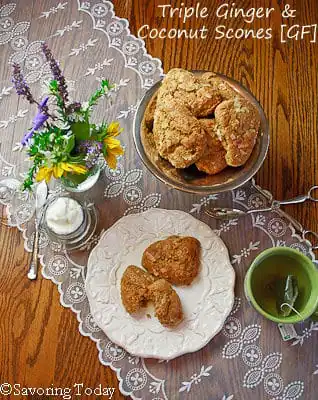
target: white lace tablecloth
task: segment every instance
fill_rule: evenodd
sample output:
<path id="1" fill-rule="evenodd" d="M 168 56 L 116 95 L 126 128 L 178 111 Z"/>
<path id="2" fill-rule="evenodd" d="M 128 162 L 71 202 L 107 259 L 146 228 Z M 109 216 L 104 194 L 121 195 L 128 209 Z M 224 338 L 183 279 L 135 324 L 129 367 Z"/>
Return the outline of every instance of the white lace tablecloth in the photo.
<path id="1" fill-rule="evenodd" d="M 207 205 L 233 205 L 242 209 L 263 208 L 270 200 L 270 195 L 258 188 L 251 182 L 238 190 L 221 195 L 203 197 L 177 192 L 156 181 L 143 167 L 135 151 L 132 138 L 132 124 L 137 105 L 142 95 L 162 74 L 161 62 L 148 55 L 143 42 L 130 34 L 128 21 L 115 17 L 112 3 L 105 0 L 52 2 L 50 8 L 37 10 L 38 15 L 27 21 L 15 18 L 18 9 L 22 10 L 24 2 L 5 4 L 0 10 L 0 46 L 2 63 L 8 65 L 0 79 L 0 162 L 1 180 L 22 181 L 21 171 L 25 170 L 22 155 L 10 151 L 29 127 L 34 112 L 26 102 L 18 102 L 10 81 L 10 65 L 15 61 L 22 64 L 28 82 L 35 93 L 42 94 L 50 71 L 41 53 L 40 40 L 46 40 L 63 67 L 72 99 L 83 100 L 105 77 L 117 84 L 111 105 L 102 103 L 97 110 L 96 118 L 118 119 L 124 128 L 123 139 L 127 153 L 120 161 L 116 171 L 105 169 L 98 185 L 86 200 L 95 202 L 101 216 L 98 232 L 87 246 L 77 253 L 68 254 L 56 243 L 50 241 L 45 230 L 41 230 L 40 249 L 43 276 L 56 284 L 61 295 L 61 304 L 72 309 L 77 315 L 80 333 L 94 340 L 99 350 L 99 361 L 117 372 L 122 393 L 136 399 L 179 399 L 183 398 L 209 400 L 251 399 L 294 400 L 299 398 L 313 400 L 306 394 L 318 392 L 317 323 L 307 322 L 296 326 L 298 336 L 289 342 L 283 342 L 276 325 L 260 317 L 246 301 L 243 291 L 244 273 L 254 257 L 265 248 L 273 246 L 288 246 L 299 250 L 314 260 L 310 242 L 303 240 L 288 216 L 281 211 L 255 214 L 242 219 L 219 223 L 208 219 L 201 211 Z M 84 287 L 87 258 L 90 250 L 97 242 L 100 234 L 123 215 L 142 211 L 154 207 L 180 209 L 180 203 L 182 208 L 211 225 L 227 244 L 237 276 L 235 305 L 222 330 L 204 349 L 169 362 L 134 357 L 109 341 L 92 319 Z M 31 218 L 34 208 L 33 200 L 25 197 L 11 204 L 3 192 L 1 202 L 7 205 L 10 216 L 10 224 L 22 230 L 26 251 L 31 251 L 34 226 Z M 61 189 L 56 187 L 52 194 Z"/>

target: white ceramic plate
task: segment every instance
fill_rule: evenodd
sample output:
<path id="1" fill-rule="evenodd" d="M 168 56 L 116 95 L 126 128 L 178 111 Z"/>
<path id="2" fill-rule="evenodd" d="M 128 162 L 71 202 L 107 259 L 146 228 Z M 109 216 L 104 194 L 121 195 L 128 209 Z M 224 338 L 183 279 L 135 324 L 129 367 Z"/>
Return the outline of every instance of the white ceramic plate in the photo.
<path id="1" fill-rule="evenodd" d="M 86 281 L 86 291 L 94 320 L 112 341 L 134 355 L 149 358 L 172 359 L 183 354 L 196 351 L 204 346 L 221 330 L 225 320 L 232 309 L 234 298 L 235 273 L 230 263 L 227 249 L 222 240 L 205 224 L 184 212 L 180 211 L 157 209 L 152 209 L 143 213 L 123 217 L 103 234 L 98 244 L 92 251 L 88 261 Z M 174 287 L 181 300 L 185 317 L 183 322 L 173 329 L 163 327 L 155 317 L 152 308 L 144 310 L 134 317 L 127 313 L 122 304 L 120 292 L 120 284 L 122 275 L 128 265 L 141 265 L 142 254 L 146 247 L 155 241 L 164 239 L 171 235 L 183 235 L 196 237 L 200 241 L 202 248 L 202 256 L 201 269 L 198 275 L 190 286 L 182 287 Z M 151 313 L 151 318 L 147 317 L 147 313 Z"/>

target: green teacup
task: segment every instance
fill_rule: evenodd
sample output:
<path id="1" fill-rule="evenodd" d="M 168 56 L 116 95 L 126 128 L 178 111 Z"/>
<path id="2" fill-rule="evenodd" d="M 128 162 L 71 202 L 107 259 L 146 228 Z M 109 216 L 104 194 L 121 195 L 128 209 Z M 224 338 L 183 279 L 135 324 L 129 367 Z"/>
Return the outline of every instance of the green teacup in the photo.
<path id="1" fill-rule="evenodd" d="M 318 270 L 313 262 L 307 257 L 299 251 L 285 247 L 276 247 L 265 250 L 255 258 L 247 272 L 244 283 L 245 293 L 246 297 L 258 312 L 266 318 L 278 323 L 286 323 L 293 324 L 299 322 L 312 316 L 314 320 L 318 315 Z M 282 316 L 277 309 L 276 298 L 271 290 L 268 289 L 272 281 L 278 279 L 286 278 L 289 275 L 294 275 L 297 279 L 299 294 L 293 308 L 301 315 L 299 315 L 294 311 L 287 317 Z"/>

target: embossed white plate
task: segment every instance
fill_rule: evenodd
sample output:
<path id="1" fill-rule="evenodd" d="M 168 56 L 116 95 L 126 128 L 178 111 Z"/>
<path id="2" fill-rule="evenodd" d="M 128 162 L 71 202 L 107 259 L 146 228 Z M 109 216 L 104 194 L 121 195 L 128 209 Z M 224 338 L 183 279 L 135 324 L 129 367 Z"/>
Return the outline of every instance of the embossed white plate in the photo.
<path id="1" fill-rule="evenodd" d="M 235 273 L 230 263 L 227 249 L 222 240 L 205 224 L 184 212 L 180 211 L 157 209 L 152 209 L 142 213 L 123 217 L 104 233 L 98 244 L 91 253 L 88 261 L 86 281 L 86 291 L 93 317 L 98 325 L 114 343 L 124 348 L 130 353 L 137 356 L 149 358 L 172 359 L 183 354 L 196 351 L 203 347 L 219 332 L 232 308 L 234 300 L 234 293 Z M 149 308 L 141 312 L 136 316 L 129 315 L 123 307 L 120 294 L 120 283 L 122 275 L 128 265 L 141 265 L 142 254 L 146 247 L 155 241 L 167 238 L 171 235 L 184 235 L 196 237 L 202 245 L 201 266 L 199 274 L 189 287 L 174 287 L 181 299 L 185 317 L 183 322 L 173 329 L 163 327 L 154 316 L 153 310 Z M 151 318 L 147 317 L 147 313 L 151 313 Z"/>

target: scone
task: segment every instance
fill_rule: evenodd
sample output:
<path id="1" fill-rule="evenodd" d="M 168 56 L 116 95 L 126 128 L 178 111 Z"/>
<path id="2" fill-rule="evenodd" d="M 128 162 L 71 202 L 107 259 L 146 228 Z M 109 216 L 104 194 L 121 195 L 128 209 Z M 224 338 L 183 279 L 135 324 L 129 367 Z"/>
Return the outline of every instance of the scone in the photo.
<path id="1" fill-rule="evenodd" d="M 176 326 L 178 324 L 182 321 L 183 317 L 182 307 L 179 296 L 167 281 L 163 279 L 159 279 L 148 287 L 148 299 L 153 301 L 155 309 L 155 315 L 158 319 L 161 324 L 170 327 Z"/>
<path id="2" fill-rule="evenodd" d="M 225 101 L 218 105 L 215 111 L 215 118 L 217 125 L 217 134 L 222 143 L 222 144 L 226 151 L 225 158 L 228 166 L 238 167 L 245 164 L 249 158 L 255 145 L 260 125 L 260 119 L 259 114 L 253 105 L 244 98 L 240 96 L 238 96 L 233 99 Z"/>
<path id="3" fill-rule="evenodd" d="M 199 271 L 201 246 L 199 241 L 192 237 L 187 237 L 171 236 L 164 240 L 158 241 L 152 244 L 144 251 L 142 259 L 142 266 L 150 273 L 156 277 L 164 278 L 169 282 L 176 285 L 189 285 L 197 275 Z"/>
<path id="4" fill-rule="evenodd" d="M 182 306 L 178 295 L 168 282 L 163 279 L 156 280 L 156 278 L 140 268 L 130 265 L 125 271 L 122 277 L 121 284 L 121 296 L 123 304 L 127 312 L 132 314 L 138 311 L 142 308 L 146 306 L 149 301 L 153 302 L 155 309 L 155 314 L 162 325 L 172 327 L 178 324 L 183 318 Z"/>
<path id="5" fill-rule="evenodd" d="M 222 101 L 232 99 L 236 97 L 237 93 L 226 81 L 212 72 L 205 72 L 200 78 L 201 82 L 210 84 L 217 92 L 222 98 Z"/>
<path id="6" fill-rule="evenodd" d="M 216 133 L 217 129 L 216 123 L 214 119 L 201 119 L 200 122 L 204 128 L 206 132 L 207 136 L 207 148 L 205 152 L 203 157 L 201 157 L 199 161 L 196 162 L 196 166 L 199 170 L 211 175 L 216 174 L 220 172 L 228 166 L 225 159 L 226 152 L 223 146 Z"/>
<path id="7" fill-rule="evenodd" d="M 155 280 L 155 278 L 142 269 L 132 265 L 128 266 L 123 275 L 121 281 L 121 296 L 123 304 L 128 313 L 134 313 L 138 311 L 147 304 L 147 296 L 148 286 L 152 284 Z"/>
<path id="8" fill-rule="evenodd" d="M 153 138 L 157 149 L 161 157 L 168 160 L 175 168 L 186 168 L 199 160 L 204 153 L 207 141 L 206 134 L 200 123 L 186 107 L 172 100 L 162 99 L 160 103 L 158 95 L 157 105 L 154 116 Z"/>
<path id="9" fill-rule="evenodd" d="M 158 91 L 158 103 L 169 100 L 175 100 L 177 103 L 185 105 L 195 117 L 204 117 L 214 112 L 215 108 L 222 100 L 218 90 L 207 82 L 201 82 L 192 72 L 176 68 L 169 71 L 163 80 L 162 84 Z"/>

